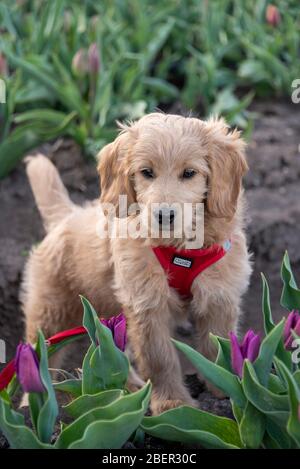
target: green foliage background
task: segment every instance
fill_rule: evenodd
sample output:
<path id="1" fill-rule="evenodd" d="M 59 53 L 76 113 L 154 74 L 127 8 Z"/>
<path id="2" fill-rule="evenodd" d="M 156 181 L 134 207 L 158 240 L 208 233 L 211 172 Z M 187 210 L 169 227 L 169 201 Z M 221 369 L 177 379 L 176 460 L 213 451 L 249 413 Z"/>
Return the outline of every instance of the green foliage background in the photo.
<path id="1" fill-rule="evenodd" d="M 104 144 L 115 137 L 115 119 L 134 119 L 158 107 L 166 111 L 178 101 L 187 110 L 202 115 L 221 114 L 233 124 L 250 131 L 252 121 L 247 108 L 254 97 L 269 97 L 290 96 L 292 81 L 299 76 L 300 10 L 298 0 L 283 0 L 276 2 L 280 13 L 279 25 L 267 24 L 266 11 L 269 2 L 265 0 L 179 0 L 97 0 L 2 0 L 0 6 L 0 50 L 9 64 L 9 74 L 1 74 L 7 85 L 7 104 L 0 107 L 0 177 L 4 177 L 23 155 L 36 145 L 61 135 L 71 136 L 82 146 L 85 154 L 94 156 Z M 81 49 L 87 50 L 91 43 L 96 43 L 100 51 L 101 61 L 99 72 L 96 77 L 78 75 L 72 66 L 74 55 Z"/>

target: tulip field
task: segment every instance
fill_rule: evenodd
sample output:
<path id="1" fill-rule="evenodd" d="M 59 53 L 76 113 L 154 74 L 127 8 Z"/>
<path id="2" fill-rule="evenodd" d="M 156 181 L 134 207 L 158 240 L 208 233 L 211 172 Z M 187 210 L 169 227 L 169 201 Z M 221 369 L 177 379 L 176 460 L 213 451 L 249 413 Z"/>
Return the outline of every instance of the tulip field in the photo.
<path id="1" fill-rule="evenodd" d="M 212 449 L 282 449 L 287 450 L 300 449 L 300 253 L 299 246 L 300 190 L 300 5 L 298 0 L 160 0 L 0 0 L 0 403 L 0 448 L 53 450 L 66 449 L 181 451 Z M 150 379 L 134 390 L 127 384 L 134 371 L 127 351 L 128 325 L 124 313 L 107 320 L 102 319 L 89 299 L 81 295 L 82 323 L 49 337 L 40 330 L 36 345 L 24 342 L 24 319 L 20 299 L 20 290 L 24 267 L 31 249 L 43 239 L 45 233 L 25 173 L 24 157 L 38 151 L 47 155 L 58 169 L 72 200 L 80 204 L 99 197 L 99 182 L 95 160 L 99 151 L 117 136 L 116 121 L 132 121 L 158 109 L 173 114 L 192 115 L 204 119 L 212 115 L 222 115 L 232 128 L 238 127 L 247 143 L 247 159 L 250 169 L 244 179 L 247 219 L 246 233 L 253 270 L 250 285 L 242 304 L 243 315 L 237 332 L 222 337 L 211 333 L 210 340 L 218 352 L 215 361 L 209 360 L 185 341 L 186 336 L 172 339 L 173 346 L 194 371 L 184 382 L 197 406 L 181 406 L 153 416 L 150 410 L 152 386 Z M 71 344 L 75 347 L 65 367 L 55 376 L 49 366 L 49 359 Z M 217 400 L 200 377 L 221 395 Z"/>
<path id="2" fill-rule="evenodd" d="M 63 135 L 71 137 L 82 147 L 84 156 L 94 157 L 101 147 L 115 136 L 115 119 L 135 119 L 156 108 L 166 109 L 179 100 L 185 112 L 191 111 L 205 115 L 220 113 L 232 124 L 250 131 L 253 117 L 248 110 L 254 97 L 290 96 L 292 80 L 299 75 L 299 9 L 297 0 L 282 0 L 279 9 L 265 1 L 245 1 L 219 0 L 211 2 L 192 0 L 153 2 L 146 0 L 115 1 L 27 0 L 21 1 L 2 0 L 0 7 L 1 34 L 0 41 L 0 77 L 5 81 L 7 93 L 7 107 L 0 107 L 0 178 L 5 176 L 29 150 L 45 142 Z"/>

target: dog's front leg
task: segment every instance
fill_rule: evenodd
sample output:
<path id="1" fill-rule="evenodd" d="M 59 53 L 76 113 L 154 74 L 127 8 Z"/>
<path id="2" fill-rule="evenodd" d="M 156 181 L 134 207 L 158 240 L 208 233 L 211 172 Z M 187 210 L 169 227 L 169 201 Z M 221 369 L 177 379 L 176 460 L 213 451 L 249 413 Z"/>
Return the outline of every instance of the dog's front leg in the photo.
<path id="1" fill-rule="evenodd" d="M 151 406 L 153 413 L 157 414 L 165 410 L 184 404 L 194 404 L 184 384 L 179 359 L 171 338 L 171 311 L 179 307 L 177 296 L 172 295 L 165 275 L 152 250 L 140 245 L 138 241 L 116 239 L 112 244 L 115 272 L 115 290 L 119 301 L 122 305 L 127 319 L 130 349 L 132 349 L 135 361 L 142 378 L 151 380 L 153 387 L 152 401 Z"/>
<path id="2" fill-rule="evenodd" d="M 133 308 L 125 308 L 125 313 L 128 319 L 128 326 L 129 340 L 140 372 L 144 379 L 150 379 L 153 385 L 153 390 L 151 404 L 151 409 L 154 414 L 158 414 L 164 411 L 185 404 L 193 405 L 193 401 L 183 383 L 181 369 L 178 357 L 170 338 L 170 330 L 168 322 L 168 313 L 166 304 L 160 304 L 154 309 L 149 309 L 142 311 L 138 311 Z"/>
<path id="3" fill-rule="evenodd" d="M 194 309 L 194 320 L 196 332 L 195 337 L 195 346 L 198 351 L 212 361 L 216 360 L 217 350 L 210 337 L 210 333 L 222 337 L 228 338 L 231 331 L 236 331 L 238 323 L 238 319 L 240 315 L 239 298 L 232 297 L 223 291 L 209 295 L 202 295 L 202 301 L 196 296 L 193 301 Z M 216 397 L 223 398 L 223 393 L 213 385 L 206 381 L 206 386 Z"/>

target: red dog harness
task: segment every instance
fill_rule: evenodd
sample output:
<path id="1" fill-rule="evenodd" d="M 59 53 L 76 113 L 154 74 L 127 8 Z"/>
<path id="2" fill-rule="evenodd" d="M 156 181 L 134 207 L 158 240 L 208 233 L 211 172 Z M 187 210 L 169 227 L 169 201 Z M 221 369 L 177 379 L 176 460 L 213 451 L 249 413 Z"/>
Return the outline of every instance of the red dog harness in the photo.
<path id="1" fill-rule="evenodd" d="M 154 247 L 153 251 L 168 277 L 169 286 L 175 288 L 184 297 L 191 297 L 191 289 L 194 279 L 204 270 L 222 258 L 231 247 L 231 243 L 228 239 L 222 246 L 215 244 L 208 248 L 198 249 L 177 250 L 173 247 Z"/>

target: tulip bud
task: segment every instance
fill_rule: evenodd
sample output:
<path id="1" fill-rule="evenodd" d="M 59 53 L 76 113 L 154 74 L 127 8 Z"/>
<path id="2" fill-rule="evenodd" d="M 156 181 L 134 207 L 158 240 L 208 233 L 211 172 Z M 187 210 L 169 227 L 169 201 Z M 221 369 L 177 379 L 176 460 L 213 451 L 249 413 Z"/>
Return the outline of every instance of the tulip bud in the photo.
<path id="1" fill-rule="evenodd" d="M 286 349 L 291 351 L 293 349 L 292 346 L 294 339 L 292 332 L 293 330 L 299 337 L 300 335 L 300 315 L 298 311 L 293 310 L 288 316 L 286 320 L 284 329 L 283 333 L 284 345 Z"/>
<path id="2" fill-rule="evenodd" d="M 75 75 L 80 76 L 82 77 L 88 73 L 89 67 L 87 54 L 85 50 L 81 48 L 76 53 L 73 58 L 72 63 L 72 69 Z"/>
<path id="3" fill-rule="evenodd" d="M 39 363 L 37 355 L 33 347 L 29 344 L 19 344 L 17 350 L 15 359 L 15 363 L 16 373 L 19 381 L 24 392 L 34 392 L 41 393 L 45 391 L 45 389 L 40 376 L 39 367 Z"/>
<path id="4" fill-rule="evenodd" d="M 251 330 L 249 330 L 244 337 L 241 346 L 239 343 L 237 337 L 234 333 L 230 332 L 231 350 L 231 363 L 233 371 L 242 379 L 243 364 L 245 359 L 247 359 L 251 362 L 255 361 L 259 353 L 260 345 L 260 337 Z"/>
<path id="5" fill-rule="evenodd" d="M 100 66 L 100 55 L 98 47 L 96 43 L 94 43 L 90 45 L 88 52 L 88 56 L 89 70 L 91 74 L 95 75 L 99 72 Z"/>
<path id="6" fill-rule="evenodd" d="M 115 344 L 121 351 L 125 351 L 127 337 L 126 332 L 126 320 L 125 316 L 122 313 L 117 316 L 109 319 L 101 319 L 101 323 L 103 324 L 111 330 L 112 334 Z"/>
<path id="7" fill-rule="evenodd" d="M 281 21 L 281 16 L 279 11 L 277 7 L 271 4 L 267 6 L 266 13 L 266 17 L 267 23 L 275 27 L 278 26 Z"/>
<path id="8" fill-rule="evenodd" d="M 90 20 L 90 26 L 92 31 L 95 32 L 97 31 L 100 20 L 100 16 L 98 15 L 93 15 Z"/>
<path id="9" fill-rule="evenodd" d="M 4 77 L 8 75 L 8 68 L 7 61 L 3 54 L 1 52 L 0 54 L 0 76 Z"/>
<path id="10" fill-rule="evenodd" d="M 64 13 L 63 21 L 64 31 L 68 33 L 71 29 L 73 21 L 73 16 L 71 12 L 72 11 L 66 10 Z"/>

